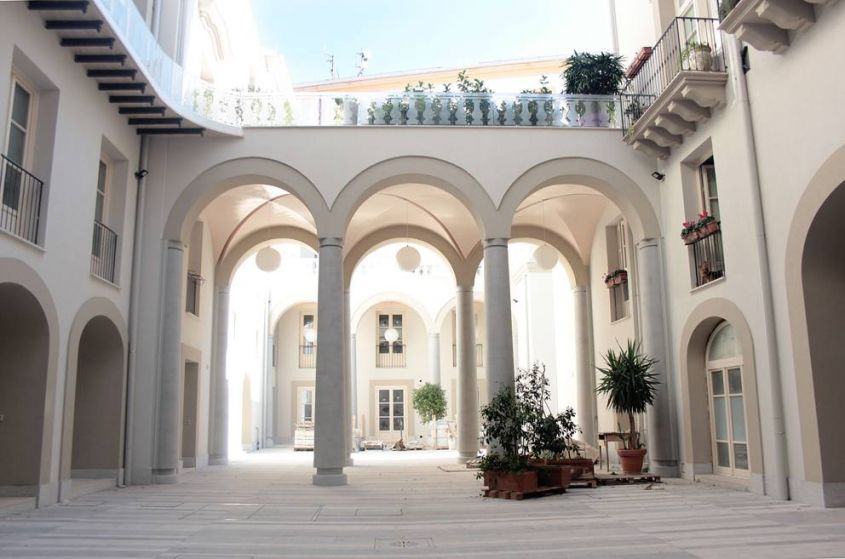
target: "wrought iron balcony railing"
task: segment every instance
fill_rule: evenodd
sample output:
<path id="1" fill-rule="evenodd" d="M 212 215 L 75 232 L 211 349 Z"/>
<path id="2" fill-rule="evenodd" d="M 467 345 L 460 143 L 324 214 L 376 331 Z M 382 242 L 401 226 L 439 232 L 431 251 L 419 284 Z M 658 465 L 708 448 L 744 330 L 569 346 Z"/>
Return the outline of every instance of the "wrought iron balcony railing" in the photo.
<path id="1" fill-rule="evenodd" d="M 91 273 L 103 279 L 113 283 L 115 282 L 115 275 L 117 243 L 118 235 L 112 230 L 100 222 L 95 220 L 94 222 L 92 252 L 90 270 Z"/>
<path id="2" fill-rule="evenodd" d="M 407 358 L 406 360 L 408 345 L 401 342 L 382 342 L 376 346 L 376 368 L 403 368 L 407 366 Z"/>
<path id="3" fill-rule="evenodd" d="M 298 364 L 299 368 L 316 368 L 316 361 L 317 345 L 313 342 L 308 344 L 299 346 L 299 362 Z"/>
<path id="4" fill-rule="evenodd" d="M 0 219 L 0 228 L 16 236 L 35 244 L 39 243 L 39 233 L 43 192 L 43 182 L 20 166 L 4 156 L 0 154 Z"/>
<path id="5" fill-rule="evenodd" d="M 701 237 L 689 244 L 692 251 L 695 276 L 695 286 L 698 287 L 717 279 L 724 277 L 725 273 L 725 266 L 721 230 L 716 231 Z"/>
<path id="6" fill-rule="evenodd" d="M 637 120 L 660 96 L 681 72 L 724 72 L 724 66 L 721 42 L 717 27 L 719 23 L 719 19 L 679 17 L 674 19 L 653 48 L 651 55 L 635 76 L 630 79 L 621 97 L 620 110 L 623 133 L 627 132 Z"/>

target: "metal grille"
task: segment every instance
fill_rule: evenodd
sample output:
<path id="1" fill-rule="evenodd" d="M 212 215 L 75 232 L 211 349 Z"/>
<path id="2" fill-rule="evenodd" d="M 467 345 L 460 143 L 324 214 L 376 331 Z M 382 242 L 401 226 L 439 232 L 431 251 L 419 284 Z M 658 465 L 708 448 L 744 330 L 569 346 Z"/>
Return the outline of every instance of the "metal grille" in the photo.
<path id="1" fill-rule="evenodd" d="M 20 166 L 1 154 L 2 162 L 0 166 L 0 228 L 35 244 L 39 243 L 39 229 L 40 223 L 43 182 Z"/>
<path id="2" fill-rule="evenodd" d="M 115 278 L 115 272 L 117 241 L 118 235 L 112 230 L 100 222 L 95 220 L 93 234 L 91 265 L 90 269 L 91 273 L 114 284 Z"/>
<path id="3" fill-rule="evenodd" d="M 717 279 L 724 277 L 725 273 L 725 269 L 721 231 L 717 231 L 699 239 L 690 244 L 693 255 L 695 270 L 695 283 L 696 287 L 703 285 Z"/>

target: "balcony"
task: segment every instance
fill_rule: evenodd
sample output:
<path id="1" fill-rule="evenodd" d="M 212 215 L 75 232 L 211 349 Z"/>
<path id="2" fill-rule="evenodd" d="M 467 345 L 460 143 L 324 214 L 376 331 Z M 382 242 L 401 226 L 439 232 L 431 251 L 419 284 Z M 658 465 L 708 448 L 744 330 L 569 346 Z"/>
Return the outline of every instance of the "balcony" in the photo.
<path id="1" fill-rule="evenodd" d="M 718 34 L 715 28 L 719 20 L 699 18 L 676 18 L 653 48 L 651 55 L 635 76 L 631 78 L 621 99 L 623 137 L 627 144 L 651 156 L 663 159 L 669 157 L 672 147 L 682 144 L 684 136 L 694 133 L 698 123 L 710 118 L 712 109 L 724 104 L 727 78 Z"/>
<path id="2" fill-rule="evenodd" d="M 19 165 L 10 160 L 5 156 L 0 155 L 0 203 L 0 229 L 34 244 L 39 244 L 40 240 L 39 235 L 43 188 L 43 182 Z"/>
<path id="3" fill-rule="evenodd" d="M 118 234 L 100 222 L 95 220 L 94 224 L 92 250 L 90 272 L 94 275 L 111 283 L 115 283 L 116 254 Z"/>
<path id="4" fill-rule="evenodd" d="M 483 344 L 476 344 L 475 349 L 476 367 L 484 367 L 483 354 Z M 454 344 L 452 344 L 452 367 L 457 367 L 457 346 Z"/>
<path id="5" fill-rule="evenodd" d="M 721 231 L 717 230 L 714 232 L 700 235 L 694 240 L 688 243 L 691 251 L 694 270 L 694 287 L 700 287 L 712 281 L 722 278 L 725 274 L 725 266 Z"/>
<path id="6" fill-rule="evenodd" d="M 299 360 L 298 364 L 299 368 L 312 369 L 316 368 L 316 356 L 317 346 L 313 343 L 307 343 L 309 344 L 299 346 Z"/>
<path id="7" fill-rule="evenodd" d="M 788 47 L 790 43 L 789 31 L 803 31 L 812 26 L 816 19 L 816 6 L 828 4 L 831 0 L 722 0 L 720 10 L 723 15 L 723 20 L 719 29 L 734 36 L 759 50 L 782 54 Z"/>
<path id="8" fill-rule="evenodd" d="M 407 366 L 407 344 L 399 342 L 382 342 L 376 346 L 376 368 L 403 368 Z"/>

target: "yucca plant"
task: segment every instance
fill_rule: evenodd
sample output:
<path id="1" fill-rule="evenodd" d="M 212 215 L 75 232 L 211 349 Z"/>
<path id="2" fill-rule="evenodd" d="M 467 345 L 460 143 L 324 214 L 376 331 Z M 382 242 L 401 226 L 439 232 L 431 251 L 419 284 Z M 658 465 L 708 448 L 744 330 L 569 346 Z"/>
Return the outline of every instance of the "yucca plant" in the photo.
<path id="1" fill-rule="evenodd" d="M 629 434 L 624 439 L 625 449 L 637 449 L 641 447 L 639 437 L 635 424 L 635 414 L 644 413 L 649 405 L 653 405 L 659 381 L 652 370 L 657 361 L 642 352 L 640 341 L 628 340 L 626 348 L 620 346 L 618 353 L 611 348 L 603 355 L 605 366 L 596 369 L 603 374 L 595 392 L 606 396 L 608 400 L 607 407 L 618 413 L 627 415 L 629 423 Z"/>

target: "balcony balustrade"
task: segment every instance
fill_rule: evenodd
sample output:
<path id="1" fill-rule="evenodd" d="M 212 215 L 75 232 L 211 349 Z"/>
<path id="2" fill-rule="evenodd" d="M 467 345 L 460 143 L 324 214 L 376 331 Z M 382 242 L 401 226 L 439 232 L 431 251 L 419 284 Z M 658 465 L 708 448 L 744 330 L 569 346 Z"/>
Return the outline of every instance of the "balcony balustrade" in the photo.
<path id="1" fill-rule="evenodd" d="M 117 243 L 118 235 L 112 230 L 100 222 L 95 220 L 94 224 L 92 250 L 90 272 L 96 276 L 112 283 L 115 283 L 115 275 Z"/>
<path id="2" fill-rule="evenodd" d="M 382 342 L 376 346 L 376 368 L 403 368 L 407 366 L 407 358 L 406 360 L 408 345 L 400 342 Z"/>
<path id="3" fill-rule="evenodd" d="M 0 211 L 0 229 L 35 244 L 40 243 L 39 234 L 43 188 L 43 182 L 20 166 L 4 156 L 0 155 Z"/>
<path id="4" fill-rule="evenodd" d="M 681 144 L 685 135 L 693 134 L 697 123 L 709 118 L 712 109 L 724 103 L 726 76 L 720 39 L 716 29 L 718 20 L 701 18 L 675 18 L 652 50 L 651 56 L 642 65 L 639 71 L 629 82 L 620 97 L 621 121 L 625 141 L 636 149 L 654 157 L 665 158 L 669 156 L 671 147 Z"/>
<path id="5" fill-rule="evenodd" d="M 298 364 L 299 368 L 306 368 L 311 369 L 316 368 L 316 363 L 317 345 L 313 342 L 308 344 L 299 346 L 299 362 Z"/>
<path id="6" fill-rule="evenodd" d="M 790 42 L 789 31 L 803 31 L 815 24 L 817 11 L 814 7 L 830 3 L 830 0 L 721 0 L 719 13 L 723 16 L 720 30 L 733 35 L 752 46 L 757 50 L 781 53 L 787 49 Z"/>
<path id="7" fill-rule="evenodd" d="M 694 285 L 698 287 L 717 279 L 724 277 L 725 273 L 725 266 L 721 231 L 717 231 L 704 237 L 698 239 L 689 244 L 692 253 L 695 278 Z"/>

